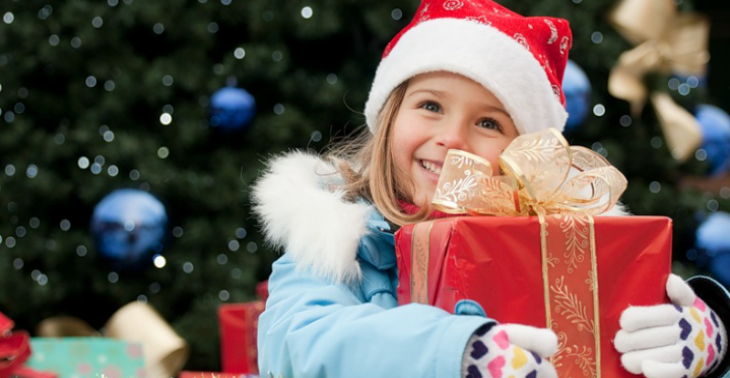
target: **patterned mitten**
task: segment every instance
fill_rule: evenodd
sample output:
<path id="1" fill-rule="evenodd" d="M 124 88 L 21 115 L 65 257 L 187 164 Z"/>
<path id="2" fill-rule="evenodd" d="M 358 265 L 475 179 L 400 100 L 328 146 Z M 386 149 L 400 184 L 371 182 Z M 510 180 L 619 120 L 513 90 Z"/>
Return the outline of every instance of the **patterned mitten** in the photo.
<path id="1" fill-rule="evenodd" d="M 555 353 L 558 347 L 557 338 L 553 332 L 547 329 L 541 329 L 528 326 L 511 324 L 505 325 L 489 324 L 477 331 L 470 339 L 465 350 L 462 366 L 462 377 L 471 378 L 557 378 L 557 374 L 552 364 L 545 359 Z"/>
<path id="2" fill-rule="evenodd" d="M 726 354 L 727 340 L 726 328 L 714 311 L 695 295 L 691 287 L 678 276 L 671 274 L 666 285 L 667 294 L 673 304 L 639 307 L 630 307 L 623 312 L 620 319 L 621 330 L 617 333 L 614 343 L 617 350 L 622 353 L 622 365 L 630 372 L 636 374 L 642 373 L 649 378 L 693 378 L 703 376 L 712 371 Z"/>

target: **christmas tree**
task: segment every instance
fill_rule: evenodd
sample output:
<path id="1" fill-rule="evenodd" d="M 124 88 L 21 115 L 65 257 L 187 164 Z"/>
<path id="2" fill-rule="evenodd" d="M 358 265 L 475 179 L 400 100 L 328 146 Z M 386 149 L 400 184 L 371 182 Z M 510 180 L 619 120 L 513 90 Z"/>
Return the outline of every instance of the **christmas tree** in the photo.
<path id="1" fill-rule="evenodd" d="M 99 329 L 120 306 L 138 300 L 150 303 L 193 348 L 186 370 L 220 371 L 217 309 L 220 304 L 254 300 L 254 285 L 266 279 L 278 254 L 264 244 L 250 209 L 249 190 L 269 155 L 296 148 L 322 151 L 330 141 L 349 137 L 364 126 L 363 106 L 385 44 L 409 21 L 418 5 L 418 0 L 360 1 L 351 0 L 271 1 L 253 0 L 174 0 L 159 2 L 126 0 L 18 1 L 5 1 L 0 10 L 0 192 L 0 310 L 16 320 L 17 328 L 33 330 L 45 317 L 73 314 Z M 689 273 L 703 268 L 686 262 L 685 252 L 693 246 L 698 213 L 730 208 L 729 196 L 676 188 L 679 175 L 705 173 L 707 164 L 693 157 L 687 164 L 672 158 L 656 116 L 648 105 L 639 115 L 632 115 L 627 102 L 612 97 L 607 90 L 608 75 L 621 53 L 633 47 L 606 19 L 617 0 L 505 1 L 499 2 L 524 15 L 551 15 L 569 19 L 575 37 L 570 57 L 586 72 L 592 86 L 589 114 L 576 130 L 565 134 L 571 143 L 594 148 L 625 173 L 631 185 L 622 199 L 635 214 L 668 215 L 675 220 L 675 255 Z M 165 232 L 150 254 L 124 266 L 106 256 L 94 241 L 104 230 L 90 228 L 96 205 L 115 189 L 135 189 L 152 194 L 166 209 Z M 727 110 L 730 106 L 727 89 L 730 76 L 716 68 L 726 60 L 719 37 L 711 42 L 712 59 L 706 88 L 696 88 L 685 102 L 677 90 L 663 89 L 683 104 L 712 101 Z M 252 122 L 227 128 L 212 95 L 226 86 L 246 89 L 256 101 Z M 719 4 L 683 1 L 679 12 L 710 11 Z M 650 87 L 663 87 L 672 74 L 653 73 L 645 79 Z"/>

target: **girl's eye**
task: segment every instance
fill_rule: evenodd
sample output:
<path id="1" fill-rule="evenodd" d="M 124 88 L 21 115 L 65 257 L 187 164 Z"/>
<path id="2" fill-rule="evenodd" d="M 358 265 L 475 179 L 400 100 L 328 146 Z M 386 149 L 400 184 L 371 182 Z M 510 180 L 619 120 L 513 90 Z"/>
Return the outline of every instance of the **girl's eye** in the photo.
<path id="1" fill-rule="evenodd" d="M 422 104 L 421 105 L 420 107 L 428 111 L 433 112 L 439 113 L 441 110 L 440 106 L 436 103 L 432 102 L 426 102 Z"/>
<path id="2" fill-rule="evenodd" d="M 480 121 L 479 120 L 478 126 L 484 128 L 497 130 L 501 130 L 501 127 L 497 121 L 493 119 L 484 119 Z"/>

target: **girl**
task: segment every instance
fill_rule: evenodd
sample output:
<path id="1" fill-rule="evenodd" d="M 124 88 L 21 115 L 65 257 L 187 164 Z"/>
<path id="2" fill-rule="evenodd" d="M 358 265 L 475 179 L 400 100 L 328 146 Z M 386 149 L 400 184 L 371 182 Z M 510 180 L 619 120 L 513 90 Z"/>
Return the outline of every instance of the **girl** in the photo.
<path id="1" fill-rule="evenodd" d="M 565 19 L 523 17 L 489 0 L 424 0 L 411 24 L 395 37 L 386 49 L 376 74 L 365 110 L 369 131 L 360 144 L 350 145 L 325 159 L 297 151 L 274 159 L 254 189 L 255 208 L 263 222 L 268 239 L 287 251 L 273 266 L 266 310 L 260 317 L 258 339 L 260 372 L 267 377 L 472 377 L 556 378 L 555 369 L 546 358 L 557 351 L 557 338 L 551 330 L 518 325 L 502 325 L 482 316 L 450 314 L 435 307 L 413 304 L 396 306 L 397 273 L 393 232 L 400 225 L 438 216 L 428 208 L 447 149 L 456 148 L 480 155 L 497 167 L 497 156 L 517 135 L 553 127 L 562 131 L 567 117 L 560 85 L 572 37 Z M 689 283 L 708 303 L 696 299 L 693 289 L 674 275 L 667 284 L 667 293 L 675 304 L 626 309 L 621 319 L 622 329 L 614 340 L 627 370 L 650 377 L 720 377 L 728 371 L 725 324 L 730 317 L 727 294 L 716 282 L 701 277 Z"/>

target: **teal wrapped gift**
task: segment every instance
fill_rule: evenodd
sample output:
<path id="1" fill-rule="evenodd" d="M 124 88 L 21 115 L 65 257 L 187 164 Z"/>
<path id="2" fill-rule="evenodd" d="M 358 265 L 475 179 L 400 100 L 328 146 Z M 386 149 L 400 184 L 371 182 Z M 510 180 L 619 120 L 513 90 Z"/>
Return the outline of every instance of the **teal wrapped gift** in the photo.
<path id="1" fill-rule="evenodd" d="M 92 337 L 69 337 L 65 338 L 31 338 L 32 355 L 25 365 L 38 370 L 57 372 L 59 378 L 140 378 L 147 377 L 144 366 L 144 361 L 142 345 L 110 338 Z"/>

